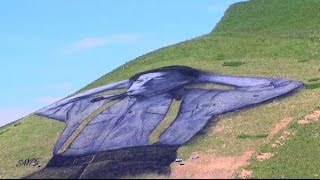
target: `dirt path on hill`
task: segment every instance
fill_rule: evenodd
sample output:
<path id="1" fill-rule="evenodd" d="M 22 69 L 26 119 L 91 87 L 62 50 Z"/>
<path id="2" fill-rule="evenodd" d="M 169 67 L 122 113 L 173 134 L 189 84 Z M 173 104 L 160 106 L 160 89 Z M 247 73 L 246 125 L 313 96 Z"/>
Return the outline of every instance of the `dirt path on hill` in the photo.
<path id="1" fill-rule="evenodd" d="M 191 157 L 182 165 L 179 163 L 174 164 L 171 174 L 170 178 L 196 178 L 205 179 L 209 178 L 218 179 L 228 179 L 232 178 L 239 169 L 244 166 L 248 164 L 248 159 L 249 161 L 256 152 L 252 150 L 248 150 L 239 156 L 221 156 L 213 154 L 193 153 Z M 277 123 L 273 129 L 269 132 L 268 139 L 272 139 L 272 137 L 283 129 L 292 121 L 292 117 L 285 117 Z M 267 152 L 258 154 L 254 157 L 261 161 L 272 158 L 273 154 Z M 239 178 L 249 178 L 253 172 L 244 169 L 242 169 L 239 174 Z M 224 127 L 219 127 L 213 131 L 218 132 L 223 131 Z"/>
<path id="2" fill-rule="evenodd" d="M 220 179 L 231 178 L 235 171 L 240 167 L 246 165 L 248 160 L 252 157 L 254 151 L 245 151 L 242 155 L 238 156 L 220 156 L 204 154 L 194 153 L 193 157 L 200 157 L 196 159 L 190 159 L 183 165 L 175 164 L 175 166 L 172 170 L 170 178 L 198 178 L 205 179 L 209 178 Z"/>

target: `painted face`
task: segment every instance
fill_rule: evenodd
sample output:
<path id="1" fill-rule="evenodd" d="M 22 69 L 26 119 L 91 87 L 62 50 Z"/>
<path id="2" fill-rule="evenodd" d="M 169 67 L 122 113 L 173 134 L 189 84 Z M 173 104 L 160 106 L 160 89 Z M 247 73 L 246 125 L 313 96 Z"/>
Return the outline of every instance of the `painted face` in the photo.
<path id="1" fill-rule="evenodd" d="M 172 71 L 174 72 L 155 72 L 141 75 L 130 87 L 127 92 L 128 95 L 141 95 L 148 96 L 150 95 L 162 93 L 180 86 L 187 83 L 191 81 L 189 78 L 181 73 L 177 72 Z"/>

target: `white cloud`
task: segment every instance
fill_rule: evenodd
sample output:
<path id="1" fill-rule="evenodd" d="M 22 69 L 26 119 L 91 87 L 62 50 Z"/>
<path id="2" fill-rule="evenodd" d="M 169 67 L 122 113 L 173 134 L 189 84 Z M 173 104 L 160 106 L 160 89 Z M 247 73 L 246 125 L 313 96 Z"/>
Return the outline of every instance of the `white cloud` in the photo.
<path id="1" fill-rule="evenodd" d="M 139 38 L 137 35 L 131 34 L 121 34 L 117 35 L 113 35 L 102 37 L 90 37 L 82 39 L 76 42 L 71 45 L 71 50 L 74 51 L 83 49 L 94 48 L 94 47 L 106 45 L 116 43 L 125 43 L 134 41 L 138 39 Z"/>

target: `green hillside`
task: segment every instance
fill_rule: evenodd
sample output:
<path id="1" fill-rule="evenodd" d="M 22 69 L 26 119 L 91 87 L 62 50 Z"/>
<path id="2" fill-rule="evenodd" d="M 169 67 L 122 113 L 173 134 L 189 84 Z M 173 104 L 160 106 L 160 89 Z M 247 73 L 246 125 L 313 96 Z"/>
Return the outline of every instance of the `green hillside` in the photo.
<path id="1" fill-rule="evenodd" d="M 224 16 L 214 29 L 208 34 L 154 51 L 136 58 L 93 82 L 78 92 L 82 91 L 112 82 L 125 79 L 138 72 L 169 65 L 184 65 L 210 72 L 232 75 L 269 77 L 281 77 L 294 80 L 302 81 L 306 84 L 305 88 L 291 96 L 273 101 L 267 104 L 221 116 L 219 122 L 215 126 L 224 127 L 223 131 L 218 131 L 213 127 L 209 128 L 190 143 L 179 149 L 179 157 L 187 158 L 194 152 L 209 154 L 213 151 L 216 155 L 231 156 L 238 156 L 249 150 L 256 152 L 245 169 L 253 170 L 252 176 L 256 178 L 304 178 L 319 178 L 320 174 L 319 148 L 320 150 L 319 122 L 310 123 L 305 125 L 298 125 L 297 121 L 320 108 L 320 0 L 252 0 L 247 2 L 237 3 L 229 7 Z M 65 124 L 31 114 L 19 121 L 0 128 L 0 157 L 1 161 L 0 172 L 0 178 L 18 178 L 39 170 L 39 168 L 30 166 L 15 167 L 19 160 L 29 158 L 41 158 L 42 168 L 51 157 L 53 146 L 63 129 Z M 269 137 L 270 132 L 280 121 L 288 116 L 293 119 L 288 126 L 281 130 L 273 137 Z M 284 131 L 294 132 L 294 136 L 290 137 L 281 147 L 271 148 Z M 255 159 L 255 155 L 263 152 L 270 152 L 275 154 L 273 158 L 260 162 Z M 172 119 L 175 113 L 170 113 Z"/>
<path id="2" fill-rule="evenodd" d="M 280 35 L 291 37 L 300 37 L 313 36 L 315 35 L 319 37 L 320 33 L 320 27 L 319 22 L 320 14 L 318 10 L 320 6 L 320 1 L 310 0 L 281 0 L 283 1 L 275 0 L 264 1 L 258 0 L 253 0 L 249 2 L 243 2 L 232 5 L 224 16 L 221 22 L 217 25 L 213 31 L 215 33 L 252 33 Z"/>

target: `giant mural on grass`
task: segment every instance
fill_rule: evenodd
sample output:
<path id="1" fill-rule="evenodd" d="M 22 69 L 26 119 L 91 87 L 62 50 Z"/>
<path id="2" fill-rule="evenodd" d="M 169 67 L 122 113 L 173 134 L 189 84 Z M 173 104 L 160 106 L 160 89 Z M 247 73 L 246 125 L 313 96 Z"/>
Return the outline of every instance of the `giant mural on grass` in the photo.
<path id="1" fill-rule="evenodd" d="M 45 169 L 29 177 L 60 178 L 114 178 L 150 172 L 164 174 L 170 173 L 170 164 L 175 160 L 177 148 L 191 140 L 195 135 L 203 130 L 210 121 L 216 121 L 215 117 L 221 114 L 244 108 L 252 105 L 259 104 L 290 93 L 304 86 L 301 82 L 278 78 L 245 77 L 224 75 L 208 73 L 184 66 L 171 66 L 151 70 L 134 75 L 128 79 L 104 85 L 54 103 L 36 112 L 37 115 L 43 116 L 66 123 L 66 127 L 53 148 L 53 157 L 47 165 Z M 175 119 L 161 134 L 157 142 L 151 144 L 148 137 L 165 117 L 174 98 L 182 103 Z M 64 151 L 60 152 L 64 144 L 79 127 L 88 116 L 104 105 L 114 101 L 114 103 L 99 114 L 92 118 Z M 185 88 L 188 86 L 201 83 L 210 83 L 226 85 L 234 88 L 225 90 L 217 89 Z M 117 89 L 126 89 L 125 92 L 105 95 L 101 93 Z"/>

